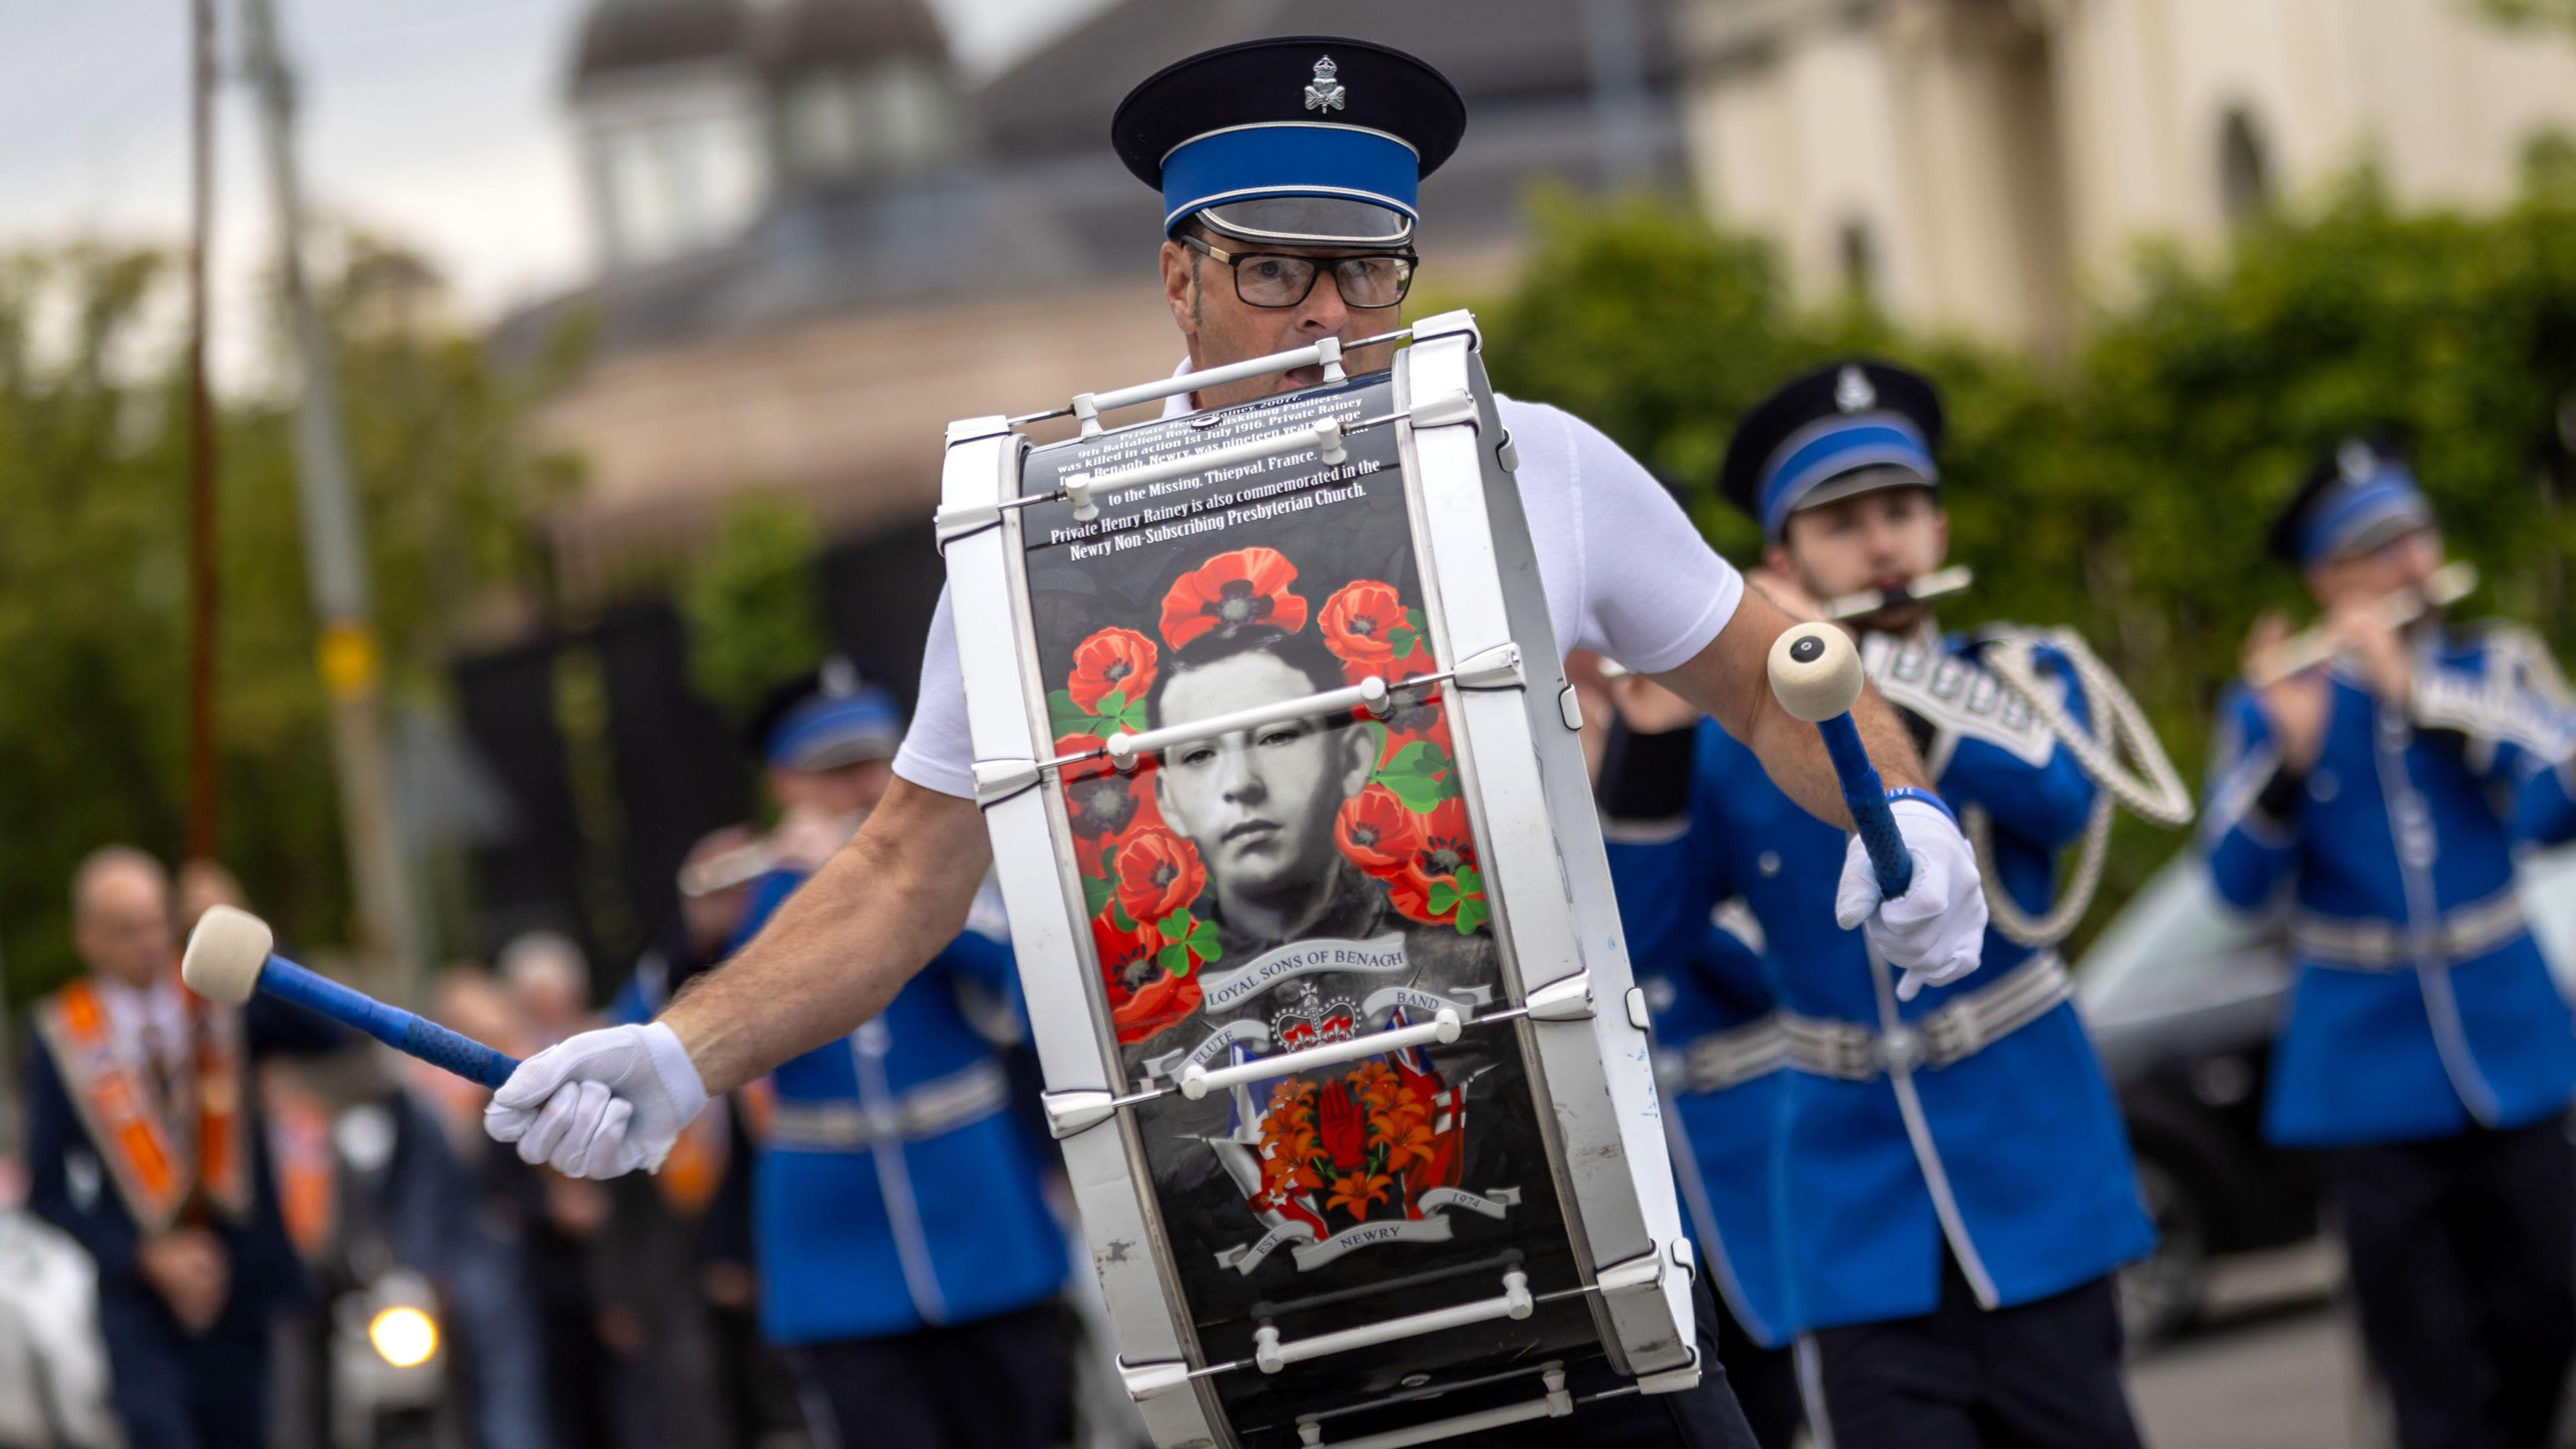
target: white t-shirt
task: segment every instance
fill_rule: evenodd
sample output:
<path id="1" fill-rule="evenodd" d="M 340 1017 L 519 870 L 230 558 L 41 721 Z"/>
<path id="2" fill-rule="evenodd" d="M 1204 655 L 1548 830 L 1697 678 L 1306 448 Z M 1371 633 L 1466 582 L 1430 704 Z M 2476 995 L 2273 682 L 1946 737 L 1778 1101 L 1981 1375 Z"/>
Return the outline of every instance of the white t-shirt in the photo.
<path id="1" fill-rule="evenodd" d="M 1707 546 L 1678 505 L 1645 469 L 1597 429 L 1552 406 L 1497 397 L 1498 413 L 1518 453 L 1517 478 L 1559 647 L 1596 651 L 1640 672 L 1663 672 L 1697 655 L 1728 623 L 1742 595 L 1742 576 Z M 951 795 L 972 798 L 972 751 L 949 599 L 944 588 L 930 628 L 914 716 L 892 770 L 916 785 Z M 1185 394 L 1170 400 L 1167 416 L 1188 411 Z"/>

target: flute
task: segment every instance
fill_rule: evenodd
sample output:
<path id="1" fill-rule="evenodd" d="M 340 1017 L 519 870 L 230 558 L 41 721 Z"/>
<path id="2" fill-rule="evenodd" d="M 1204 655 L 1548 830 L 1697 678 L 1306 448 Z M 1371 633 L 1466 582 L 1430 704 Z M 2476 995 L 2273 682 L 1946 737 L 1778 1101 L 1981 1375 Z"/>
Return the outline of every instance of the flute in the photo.
<path id="1" fill-rule="evenodd" d="M 2436 570 L 2421 589 L 2400 589 L 2380 598 L 2374 608 L 2389 628 L 2404 628 L 2432 609 L 2446 607 L 2476 590 L 2479 580 L 2474 564 L 2457 560 Z M 2333 658 L 2340 645 L 2321 624 L 2280 642 L 2248 667 L 2249 680 L 2258 688 L 2267 687 Z"/>
<path id="2" fill-rule="evenodd" d="M 1972 585 L 1972 570 L 1966 565 L 1954 565 L 1922 575 L 1894 589 L 1886 590 L 1867 590 L 1830 599 L 1820 605 L 1820 617 L 1826 621 L 1839 622 L 1864 616 L 1907 603 L 1928 601 L 1964 592 Z"/>

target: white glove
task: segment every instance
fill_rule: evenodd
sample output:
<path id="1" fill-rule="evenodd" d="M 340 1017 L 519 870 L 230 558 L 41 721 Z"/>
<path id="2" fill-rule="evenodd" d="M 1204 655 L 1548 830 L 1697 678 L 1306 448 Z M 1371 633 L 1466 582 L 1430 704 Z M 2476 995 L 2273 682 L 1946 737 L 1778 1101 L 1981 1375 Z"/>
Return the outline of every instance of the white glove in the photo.
<path id="1" fill-rule="evenodd" d="M 682 1129 L 708 1101 L 703 1084 L 678 1037 L 666 1024 L 626 1025 L 581 1033 L 526 1060 L 485 1107 L 485 1129 L 496 1142 L 516 1143 L 523 1162 L 547 1164 L 570 1177 L 609 1178 L 643 1167 L 657 1171 Z"/>
<path id="2" fill-rule="evenodd" d="M 1845 930 L 1865 924 L 1869 941 L 1889 963 L 1904 971 L 1894 990 L 1898 1001 L 1910 1001 L 1927 985 L 1946 985 L 1977 969 L 1989 913 L 1971 848 L 1949 816 L 1925 800 L 1899 799 L 1891 802 L 1891 813 L 1914 864 L 1911 882 L 1903 897 L 1884 902 L 1871 859 L 1857 834 L 1850 839 L 1836 898 L 1836 921 Z"/>

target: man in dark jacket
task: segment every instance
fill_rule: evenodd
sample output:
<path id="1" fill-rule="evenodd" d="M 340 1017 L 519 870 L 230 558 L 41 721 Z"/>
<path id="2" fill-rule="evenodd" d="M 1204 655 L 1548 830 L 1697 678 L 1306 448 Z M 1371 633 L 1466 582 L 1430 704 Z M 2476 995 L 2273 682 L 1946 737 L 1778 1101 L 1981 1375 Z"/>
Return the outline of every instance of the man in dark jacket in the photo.
<path id="1" fill-rule="evenodd" d="M 251 1076 L 252 1059 L 270 1050 L 326 1050 L 341 1039 L 332 1027 L 259 998 L 236 1010 L 193 997 L 179 982 L 168 876 L 156 859 L 130 847 L 107 847 L 85 859 L 73 880 L 75 943 L 88 971 L 40 1004 L 26 1073 L 31 1207 L 78 1240 L 96 1262 L 115 1406 L 133 1449 L 207 1449 L 264 1444 L 270 1320 L 310 1291 L 280 1214 Z"/>

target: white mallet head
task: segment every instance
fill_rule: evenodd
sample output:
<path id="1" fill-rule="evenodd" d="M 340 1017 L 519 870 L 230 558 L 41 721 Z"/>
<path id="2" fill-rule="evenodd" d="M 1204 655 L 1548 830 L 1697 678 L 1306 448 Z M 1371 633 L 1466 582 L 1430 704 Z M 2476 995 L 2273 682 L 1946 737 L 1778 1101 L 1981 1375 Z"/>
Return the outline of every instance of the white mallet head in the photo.
<path id="1" fill-rule="evenodd" d="M 1768 654 L 1768 670 L 1772 687 L 1783 708 L 1794 717 L 1812 724 L 1848 712 L 1860 693 L 1864 677 L 1858 652 L 1845 631 L 1828 623 L 1808 623 L 1795 626 L 1778 637 Z"/>
<path id="2" fill-rule="evenodd" d="M 236 1006 L 250 999 L 275 942 L 271 929 L 254 914 L 228 905 L 216 905 L 205 912 L 191 934 L 182 962 L 183 981 L 192 991 L 209 1000 Z"/>

